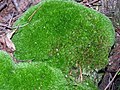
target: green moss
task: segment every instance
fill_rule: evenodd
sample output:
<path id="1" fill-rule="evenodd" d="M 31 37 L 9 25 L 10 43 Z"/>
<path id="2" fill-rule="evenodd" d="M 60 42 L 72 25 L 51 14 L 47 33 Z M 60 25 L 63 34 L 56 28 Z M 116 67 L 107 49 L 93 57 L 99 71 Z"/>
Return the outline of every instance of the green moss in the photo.
<path id="1" fill-rule="evenodd" d="M 23 14 L 23 16 L 18 19 L 14 25 L 20 25 L 24 24 L 28 22 L 28 19 L 33 12 L 39 8 L 39 10 L 33 15 L 32 19 L 27 26 L 24 27 L 19 29 L 19 30 L 12 39 L 15 44 L 16 48 L 15 57 L 21 60 L 27 60 L 34 59 L 34 61 L 41 61 L 49 63 L 52 66 L 59 68 L 63 71 L 68 72 L 70 68 L 76 64 L 76 62 L 78 62 L 82 68 L 99 68 L 103 66 L 107 63 L 108 59 L 108 52 L 111 46 L 113 45 L 114 41 L 114 30 L 110 20 L 107 17 L 96 11 L 83 6 L 72 1 L 56 0 L 50 0 L 41 3 L 31 8 Z"/>
<path id="2" fill-rule="evenodd" d="M 6 53 L 0 50 L 0 90 L 8 90 L 8 86 L 7 82 L 8 82 L 10 78 L 9 75 L 10 74 L 13 67 L 12 63 L 13 64 L 11 57 Z M 6 77 L 7 77 L 7 78 L 6 79 Z"/>
<path id="3" fill-rule="evenodd" d="M 12 63 L 13 65 L 12 58 L 5 52 L 0 50 L 0 69 L 1 69 L 0 73 L 2 73 L 4 70 L 4 73 L 8 73 L 13 67 Z"/>
<path id="4" fill-rule="evenodd" d="M 7 53 L 0 52 L 0 90 L 67 90 L 68 86 L 67 88 L 67 82 L 65 78 L 64 77 L 64 76 L 60 70 L 53 68 L 49 66 L 45 63 L 39 63 L 41 62 L 34 63 L 36 62 L 32 63 L 22 63 L 16 64 L 12 63 L 12 61 L 9 55 L 5 54 Z"/>
<path id="5" fill-rule="evenodd" d="M 69 86 L 69 90 L 98 90 L 97 85 L 96 86 L 94 82 L 93 81 L 93 80 L 88 79 L 83 82 L 81 83 L 71 83 Z"/>
<path id="6" fill-rule="evenodd" d="M 10 86 L 14 86 L 11 88 L 14 88 L 14 90 L 17 90 L 15 89 L 20 90 L 24 89 L 27 90 L 35 90 L 33 89 L 40 90 L 66 90 L 67 88 L 67 83 L 65 78 L 64 77 L 64 76 L 60 70 L 50 67 L 46 64 L 42 63 L 41 64 L 37 63 L 35 64 L 25 64 L 21 65 L 20 63 L 20 66 L 17 66 L 17 70 L 15 70 L 15 75 L 14 73 L 13 78 L 10 84 Z M 17 84 L 15 83 L 18 82 Z"/>

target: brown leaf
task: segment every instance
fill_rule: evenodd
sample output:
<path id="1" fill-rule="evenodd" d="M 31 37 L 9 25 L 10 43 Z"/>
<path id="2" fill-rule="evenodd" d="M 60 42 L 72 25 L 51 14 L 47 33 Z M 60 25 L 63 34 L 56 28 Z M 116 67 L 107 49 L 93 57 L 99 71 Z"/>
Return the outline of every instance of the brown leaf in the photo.
<path id="1" fill-rule="evenodd" d="M 0 36 L 0 49 L 7 52 L 12 56 L 14 55 L 12 55 L 15 50 L 16 50 L 15 47 L 15 46 L 11 40 L 11 38 L 15 32 L 17 30 L 10 31 L 12 30 L 9 30 L 5 32 L 1 31 Z"/>
<path id="2" fill-rule="evenodd" d="M 14 52 L 16 50 L 15 47 L 15 46 L 11 40 L 10 40 L 13 35 L 14 34 L 16 30 L 10 31 L 12 30 L 8 31 L 5 38 L 6 46 L 9 50 L 10 48 L 10 52 Z"/>

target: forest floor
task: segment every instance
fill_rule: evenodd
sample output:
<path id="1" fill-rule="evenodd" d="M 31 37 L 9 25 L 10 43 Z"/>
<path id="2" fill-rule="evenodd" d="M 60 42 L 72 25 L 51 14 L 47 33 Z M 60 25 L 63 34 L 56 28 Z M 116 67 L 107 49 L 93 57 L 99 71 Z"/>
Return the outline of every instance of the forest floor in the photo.
<path id="1" fill-rule="evenodd" d="M 14 48 L 14 44 L 12 43 L 10 39 L 12 37 L 12 34 L 9 38 L 10 33 L 11 35 L 10 31 L 12 30 L 12 26 L 13 24 L 22 14 L 24 12 L 31 6 L 35 5 L 41 1 L 42 0 L 0 0 L 0 50 L 2 50 L 6 51 L 12 55 L 15 50 Z M 120 83 L 120 72 L 119 74 L 120 70 L 120 28 L 115 28 L 116 34 L 116 40 L 114 45 L 111 49 L 110 54 L 108 58 L 109 62 L 105 67 L 98 71 L 98 74 L 103 73 L 103 75 L 100 81 L 99 83 L 98 81 L 98 88 L 99 86 L 100 90 L 120 90 L 120 89 L 118 89 L 118 87 Z M 86 6 L 91 8 L 93 4 L 93 3 L 97 3 L 95 2 L 82 2 L 83 5 L 84 4 Z M 82 1 L 86 1 L 88 0 L 84 0 Z M 96 1 L 98 0 L 94 0 L 92 1 Z M 78 2 L 78 3 L 82 3 L 80 2 Z M 11 33 L 13 34 L 15 32 Z"/>

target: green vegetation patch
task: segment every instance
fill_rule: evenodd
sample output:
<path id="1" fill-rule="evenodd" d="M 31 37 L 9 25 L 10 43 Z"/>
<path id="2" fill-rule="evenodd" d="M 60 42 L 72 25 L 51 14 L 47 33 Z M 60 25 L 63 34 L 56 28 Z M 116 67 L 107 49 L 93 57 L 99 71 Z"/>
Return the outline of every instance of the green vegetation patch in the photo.
<path id="1" fill-rule="evenodd" d="M 92 81 L 94 80 L 88 79 L 83 82 L 81 83 L 74 83 L 73 85 L 73 83 L 68 86 L 70 87 L 69 90 L 98 90 L 97 85 L 94 85 L 96 84 Z"/>
<path id="2" fill-rule="evenodd" d="M 33 15 L 29 24 L 21 28 L 19 28 L 18 32 L 14 35 L 13 39 L 12 39 L 15 44 L 16 48 L 15 56 L 17 59 L 24 60 L 29 60 L 33 59 L 35 61 L 40 61 L 49 63 L 52 66 L 59 68 L 63 71 L 68 72 L 71 67 L 75 66 L 76 62 L 79 63 L 82 68 L 99 68 L 103 66 L 107 63 L 108 59 L 108 53 L 111 46 L 113 45 L 114 41 L 114 35 L 115 35 L 113 27 L 111 22 L 107 17 L 96 11 L 89 8 L 83 6 L 72 1 L 62 0 L 48 0 L 50 1 L 45 1 L 33 7 L 32 7 L 28 10 L 15 22 L 14 26 L 17 25 L 22 25 L 28 23 L 28 19 L 32 14 L 35 10 L 37 10 L 35 14 Z"/>
<path id="3" fill-rule="evenodd" d="M 8 54 L 2 51 L 0 51 L 0 90 L 8 90 L 8 84 L 7 84 L 10 78 L 9 75 L 10 74 L 12 69 L 13 69 L 13 65 L 11 64 L 13 64 L 12 59 Z M 7 78 L 6 79 L 6 77 L 7 77 Z"/>
<path id="4" fill-rule="evenodd" d="M 64 76 L 60 70 L 53 68 L 49 66 L 45 63 L 39 63 L 41 62 L 34 63 L 36 62 L 32 63 L 21 63 L 17 64 L 13 63 L 11 58 L 10 57 L 10 56 L 5 53 L 0 51 L 0 90 L 67 90 L 68 86 L 67 88 L 67 82 L 65 78 L 64 77 Z"/>

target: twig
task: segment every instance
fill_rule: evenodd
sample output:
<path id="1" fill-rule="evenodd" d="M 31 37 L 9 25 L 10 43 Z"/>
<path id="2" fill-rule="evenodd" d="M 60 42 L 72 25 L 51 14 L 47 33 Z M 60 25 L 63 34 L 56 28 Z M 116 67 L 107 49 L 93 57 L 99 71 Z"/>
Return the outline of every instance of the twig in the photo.
<path id="1" fill-rule="evenodd" d="M 26 26 L 30 23 L 26 23 L 26 24 L 15 26 L 10 28 L 12 29 L 21 28 Z"/>
<path id="2" fill-rule="evenodd" d="M 79 64 L 80 73 L 79 77 L 81 82 L 83 81 L 83 78 L 81 66 Z"/>
<path id="3" fill-rule="evenodd" d="M 11 24 L 12 20 L 13 20 L 14 12 L 13 12 L 9 21 L 8 27 L 9 26 L 10 28 Z"/>
<path id="4" fill-rule="evenodd" d="M 0 3 L 0 11 L 2 11 L 7 5 L 7 3 L 5 1 L 4 3 Z"/>
<path id="5" fill-rule="evenodd" d="M 42 6 L 39 6 L 32 14 L 28 19 L 28 22 L 30 22 L 32 18 L 35 14 L 40 8 Z"/>
<path id="6" fill-rule="evenodd" d="M 17 0 L 12 0 L 13 3 L 17 11 L 20 12 L 19 4 L 18 4 Z"/>
<path id="7" fill-rule="evenodd" d="M 0 31 L 3 30 L 4 32 L 5 28 L 4 27 L 0 27 Z"/>
<path id="8" fill-rule="evenodd" d="M 30 23 L 27 23 L 25 24 L 12 27 L 11 27 L 6 24 L 4 24 L 0 23 L 0 26 L 5 27 L 9 29 L 13 29 L 20 28 L 24 27 Z"/>
<path id="9" fill-rule="evenodd" d="M 13 28 L 11 27 L 6 24 L 4 24 L 0 23 L 0 26 L 5 27 L 9 29 Z"/>
<path id="10" fill-rule="evenodd" d="M 120 67 L 117 72 L 115 74 L 111 81 L 109 83 L 104 90 L 107 90 L 114 80 L 119 72 L 120 72 Z"/>
<path id="11" fill-rule="evenodd" d="M 13 60 L 15 63 L 21 63 L 25 62 L 29 63 L 33 62 L 33 59 L 29 60 L 18 60 L 14 57 L 13 56 L 12 54 Z"/>
<path id="12" fill-rule="evenodd" d="M 100 1 L 101 0 L 94 0 L 88 3 L 90 4 L 91 5 Z"/>
<path id="13" fill-rule="evenodd" d="M 88 7 L 92 8 L 92 6 L 102 6 L 100 5 L 94 5 L 94 3 L 96 3 L 100 1 L 101 0 L 94 0 L 90 2 L 89 0 L 77 1 L 77 0 L 75 1 L 79 2 L 84 5 Z"/>
<path id="14" fill-rule="evenodd" d="M 81 2 L 86 3 L 88 2 L 88 0 L 84 0 Z"/>

